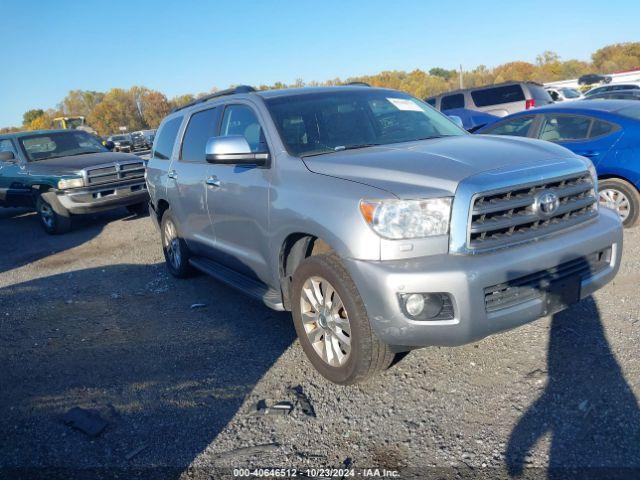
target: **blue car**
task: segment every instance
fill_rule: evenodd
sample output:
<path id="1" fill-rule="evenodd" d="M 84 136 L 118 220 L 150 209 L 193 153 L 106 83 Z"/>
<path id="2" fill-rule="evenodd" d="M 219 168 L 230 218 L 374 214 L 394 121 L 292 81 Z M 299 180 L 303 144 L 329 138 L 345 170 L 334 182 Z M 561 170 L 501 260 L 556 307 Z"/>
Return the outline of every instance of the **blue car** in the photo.
<path id="1" fill-rule="evenodd" d="M 486 125 L 490 124 L 501 118 L 499 117 L 485 112 L 462 108 L 457 108 L 453 109 L 445 110 L 441 112 L 448 116 L 456 116 L 460 118 L 464 129 L 472 133 Z"/>
<path id="2" fill-rule="evenodd" d="M 477 130 L 477 134 L 508 135 L 541 139 L 557 143 L 580 155 L 590 158 L 596 167 L 599 179 L 599 199 L 601 205 L 616 210 L 620 216 L 625 227 L 630 227 L 638 223 L 640 212 L 640 102 L 629 100 L 594 100 L 592 101 L 576 101 L 550 105 L 514 114 Z"/>

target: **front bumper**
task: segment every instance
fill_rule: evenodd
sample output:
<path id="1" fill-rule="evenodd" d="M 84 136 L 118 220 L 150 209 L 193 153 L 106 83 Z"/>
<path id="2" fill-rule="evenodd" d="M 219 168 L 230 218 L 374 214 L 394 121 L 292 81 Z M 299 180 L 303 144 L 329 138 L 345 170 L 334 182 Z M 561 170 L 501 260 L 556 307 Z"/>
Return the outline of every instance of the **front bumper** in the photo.
<path id="1" fill-rule="evenodd" d="M 466 344 L 498 332 L 514 328 L 546 315 L 544 298 L 531 299 L 496 311 L 487 312 L 485 301 L 485 288 L 500 284 L 534 273 L 553 268 L 570 261 L 586 257 L 593 253 L 611 248 L 611 257 L 606 267 L 594 274 L 582 279 L 580 297 L 585 298 L 613 279 L 619 267 L 623 242 L 621 223 L 615 213 L 603 208 L 595 221 L 535 242 L 480 255 L 438 255 L 406 260 L 376 262 L 347 259 L 345 263 L 361 295 L 374 331 L 383 342 L 393 346 L 416 347 L 435 345 L 449 346 Z M 446 292 L 451 296 L 454 308 L 454 318 L 449 320 L 424 321 L 412 320 L 404 315 L 399 304 L 398 293 Z"/>
<path id="2" fill-rule="evenodd" d="M 140 203 L 148 202 L 149 196 L 144 179 L 137 179 L 134 181 L 124 182 L 113 184 L 105 184 L 89 188 L 72 189 L 58 192 L 58 199 L 63 207 L 72 214 L 84 214 L 93 213 Z"/>

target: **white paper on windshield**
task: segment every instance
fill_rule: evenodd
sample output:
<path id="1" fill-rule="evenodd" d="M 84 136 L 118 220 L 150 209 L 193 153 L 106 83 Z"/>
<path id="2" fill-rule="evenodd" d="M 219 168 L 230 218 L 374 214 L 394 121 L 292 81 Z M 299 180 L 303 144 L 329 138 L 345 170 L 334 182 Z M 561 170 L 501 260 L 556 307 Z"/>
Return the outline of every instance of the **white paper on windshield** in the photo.
<path id="1" fill-rule="evenodd" d="M 419 105 L 412 100 L 408 99 L 396 98 L 387 98 L 387 100 L 400 110 L 413 111 L 422 111 Z"/>

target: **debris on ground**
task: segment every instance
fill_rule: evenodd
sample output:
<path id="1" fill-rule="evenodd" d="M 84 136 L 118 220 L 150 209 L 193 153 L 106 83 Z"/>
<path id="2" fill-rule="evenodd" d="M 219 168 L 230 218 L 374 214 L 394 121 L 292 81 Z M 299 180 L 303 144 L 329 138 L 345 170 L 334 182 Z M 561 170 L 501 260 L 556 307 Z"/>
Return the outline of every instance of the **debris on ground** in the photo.
<path id="1" fill-rule="evenodd" d="M 206 304 L 202 303 L 193 303 L 190 308 L 193 310 L 196 309 L 198 309 L 206 307 Z"/>
<path id="2" fill-rule="evenodd" d="M 303 413 L 311 417 L 316 417 L 316 413 L 312 404 L 308 396 L 304 392 L 302 385 L 298 385 L 294 387 L 288 387 L 288 390 L 296 396 L 298 406 L 299 406 Z"/>
<path id="3" fill-rule="evenodd" d="M 294 407 L 293 403 L 286 401 L 281 401 L 271 406 L 268 406 L 265 400 L 260 400 L 256 405 L 256 412 L 261 415 L 282 415 L 282 416 L 290 414 Z"/>
<path id="4" fill-rule="evenodd" d="M 96 437 L 107 427 L 108 422 L 102 418 L 98 412 L 94 410 L 88 410 L 78 407 L 74 407 L 67 412 L 63 417 L 63 423 L 84 433 L 92 437 Z"/>
<path id="5" fill-rule="evenodd" d="M 148 448 L 148 444 L 143 444 L 131 451 L 125 455 L 125 459 L 129 461 L 142 452 Z"/>
<path id="6" fill-rule="evenodd" d="M 279 449 L 280 444 L 276 443 L 271 443 L 267 444 L 263 444 L 247 447 L 243 447 L 221 453 L 216 456 L 217 459 L 225 459 L 239 457 L 245 457 L 265 453 L 270 453 L 275 451 Z"/>

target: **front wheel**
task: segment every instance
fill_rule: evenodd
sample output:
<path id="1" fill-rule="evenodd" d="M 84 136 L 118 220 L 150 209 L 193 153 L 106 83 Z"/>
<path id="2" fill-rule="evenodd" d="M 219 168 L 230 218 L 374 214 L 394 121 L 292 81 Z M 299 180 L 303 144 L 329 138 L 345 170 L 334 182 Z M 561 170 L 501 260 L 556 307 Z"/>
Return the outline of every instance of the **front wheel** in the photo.
<path id="1" fill-rule="evenodd" d="M 599 202 L 601 206 L 612 209 L 617 212 L 621 219 L 625 228 L 630 228 L 637 224 L 640 216 L 640 195 L 634 186 L 624 180 L 615 178 L 601 180 L 599 183 Z"/>
<path id="2" fill-rule="evenodd" d="M 65 233 L 69 231 L 71 227 L 71 218 L 70 214 L 57 200 L 54 193 L 47 192 L 39 195 L 36 200 L 36 210 L 41 224 L 47 233 L 52 235 Z"/>
<path id="3" fill-rule="evenodd" d="M 350 276 L 338 258 L 333 254 L 312 256 L 304 260 L 294 273 L 292 289 L 292 312 L 295 328 L 302 347 L 306 355 L 315 368 L 326 378 L 335 383 L 347 385 L 361 382 L 389 367 L 395 357 L 389 347 L 378 339 L 372 329 L 362 300 Z"/>

